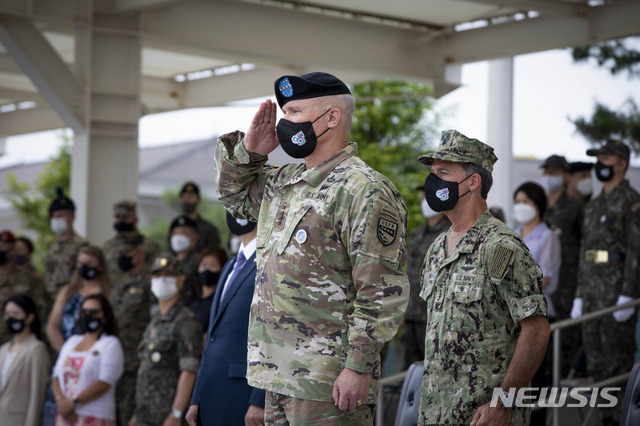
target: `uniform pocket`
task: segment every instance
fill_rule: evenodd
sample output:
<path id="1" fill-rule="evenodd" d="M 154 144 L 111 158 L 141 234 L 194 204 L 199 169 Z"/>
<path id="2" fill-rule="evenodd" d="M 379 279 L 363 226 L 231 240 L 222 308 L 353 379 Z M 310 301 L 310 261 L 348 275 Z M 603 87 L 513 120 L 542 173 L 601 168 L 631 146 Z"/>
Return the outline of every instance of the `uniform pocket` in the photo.
<path id="1" fill-rule="evenodd" d="M 451 315 L 452 331 L 473 332 L 483 331 L 483 327 L 482 284 L 480 283 L 469 282 L 464 279 L 455 280 L 450 295 L 452 302 L 452 310 Z"/>

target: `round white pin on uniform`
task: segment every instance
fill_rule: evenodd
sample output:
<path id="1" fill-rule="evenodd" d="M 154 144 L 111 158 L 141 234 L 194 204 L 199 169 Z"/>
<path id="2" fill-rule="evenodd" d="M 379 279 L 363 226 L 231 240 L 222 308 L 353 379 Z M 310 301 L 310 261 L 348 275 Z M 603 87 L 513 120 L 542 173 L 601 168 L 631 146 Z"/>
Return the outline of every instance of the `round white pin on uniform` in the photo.
<path id="1" fill-rule="evenodd" d="M 297 242 L 300 244 L 304 243 L 305 242 L 307 238 L 307 234 L 305 230 L 302 229 L 297 232 L 295 237 Z"/>
<path id="2" fill-rule="evenodd" d="M 152 353 L 151 358 L 152 362 L 157 363 L 161 360 L 162 357 L 160 353 L 156 351 Z"/>

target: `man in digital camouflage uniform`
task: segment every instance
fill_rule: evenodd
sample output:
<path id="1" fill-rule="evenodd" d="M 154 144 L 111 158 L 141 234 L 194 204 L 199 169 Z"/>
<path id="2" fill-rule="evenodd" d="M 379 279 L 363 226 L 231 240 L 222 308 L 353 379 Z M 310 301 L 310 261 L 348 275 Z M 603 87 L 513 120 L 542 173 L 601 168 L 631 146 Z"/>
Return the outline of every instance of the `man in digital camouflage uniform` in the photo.
<path id="1" fill-rule="evenodd" d="M 438 236 L 452 225 L 449 219 L 442 213 L 433 211 L 428 205 L 424 197 L 424 189 L 421 185 L 418 189 L 422 194 L 421 210 L 426 222 L 414 230 L 410 237 L 408 247 L 408 258 L 407 273 L 410 284 L 410 299 L 404 317 L 402 341 L 404 345 L 405 355 L 405 369 L 408 369 L 411 364 L 424 359 L 425 347 L 425 336 L 427 313 L 426 302 L 420 297 L 421 283 L 420 277 L 424 259 L 428 249 Z"/>
<path id="2" fill-rule="evenodd" d="M 551 296 L 552 303 L 555 311 L 555 320 L 569 319 L 573 300 L 577 285 L 578 264 L 579 258 L 580 235 L 583 217 L 583 207 L 582 202 L 569 195 L 567 189 L 571 178 L 569 174 L 569 165 L 563 156 L 553 155 L 545 160 L 541 166 L 543 173 L 542 179 L 544 188 L 547 195 L 547 208 L 543 218 L 558 236 L 561 243 L 561 264 L 559 272 L 558 288 Z M 562 330 L 561 346 L 562 352 L 561 372 L 563 376 L 568 375 L 580 346 L 579 330 L 576 326 Z"/>
<path id="3" fill-rule="evenodd" d="M 608 141 L 597 149 L 589 149 L 586 155 L 597 156 L 595 167 L 596 176 L 603 184 L 602 192 L 585 206 L 580 255 L 578 286 L 571 316 L 576 317 L 608 307 L 625 303 L 640 296 L 640 269 L 638 265 L 640 257 L 640 196 L 629 184 L 625 177 L 630 157 L 630 149 L 621 141 Z M 621 374 L 630 372 L 633 365 L 636 348 L 635 332 L 637 316 L 634 308 L 625 308 L 605 317 L 582 323 L 582 337 L 589 375 L 599 381 Z M 613 424 L 612 416 L 620 413 L 621 402 L 616 408 L 600 408 L 604 424 Z M 618 395 L 621 401 L 623 393 Z"/>
<path id="4" fill-rule="evenodd" d="M 56 197 L 49 206 L 49 213 L 51 229 L 57 236 L 57 240 L 51 245 L 44 258 L 44 279 L 45 285 L 53 301 L 54 300 L 60 288 L 69 283 L 73 272 L 75 268 L 78 253 L 81 247 L 88 245 L 87 241 L 75 233 L 73 226 L 75 218 L 75 204 L 71 199 L 65 196 L 60 188 L 58 188 Z"/>
<path id="5" fill-rule="evenodd" d="M 266 389 L 265 424 L 288 424 L 305 425 L 323 421 L 327 424 L 372 424 L 380 374 L 380 349 L 395 334 L 407 304 L 409 285 L 403 268 L 407 255 L 405 246 L 407 211 L 400 194 L 390 182 L 359 159 L 355 144 L 349 142 L 354 100 L 346 84 L 330 74 L 315 72 L 301 76 L 283 76 L 275 81 L 275 95 L 285 115 L 276 127 L 276 105 L 269 100 L 262 103 L 246 135 L 239 132 L 224 135 L 219 139 L 216 160 L 218 169 L 219 199 L 234 216 L 258 221 L 256 288 L 251 309 L 247 376 L 250 386 Z M 304 164 L 289 164 L 279 168 L 264 168 L 268 155 L 280 144 L 290 156 L 304 159 Z"/>
<path id="6" fill-rule="evenodd" d="M 124 371 L 116 386 L 116 399 L 119 424 L 126 425 L 132 416 L 135 405 L 135 397 L 137 372 L 140 362 L 138 355 L 138 347 L 145 329 L 149 322 L 150 316 L 151 295 L 149 280 L 149 269 L 151 265 L 146 263 L 145 258 L 144 236 L 137 234 L 121 240 L 116 248 L 118 255 L 116 261 L 119 266 L 120 272 L 117 279 L 113 280 L 113 287 L 110 297 L 110 301 L 117 322 L 124 355 Z"/>
<path id="7" fill-rule="evenodd" d="M 423 285 L 421 295 L 427 304 L 425 367 L 420 409 L 419 424 L 467 424 L 528 425 L 530 413 L 528 409 L 514 407 L 513 402 L 518 389 L 528 386 L 544 355 L 549 335 L 546 304 L 542 292 L 542 273 L 523 241 L 507 226 L 488 212 L 486 198 L 492 183 L 491 171 L 497 158 L 491 147 L 475 139 L 471 139 L 454 130 L 444 131 L 437 151 L 420 157 L 419 161 L 431 167 L 431 173 L 425 181 L 425 196 L 433 211 L 442 211 L 452 221 L 452 227 L 432 244 L 426 256 L 422 274 Z M 492 400 L 494 388 L 499 396 Z"/>
<path id="8" fill-rule="evenodd" d="M 131 238 L 139 235 L 143 237 L 142 243 L 145 257 L 145 263 L 150 266 L 153 261 L 160 253 L 160 248 L 154 241 L 149 238 L 142 236 L 137 227 L 138 221 L 135 201 L 123 200 L 113 205 L 113 212 L 114 216 L 113 227 L 116 232 L 115 236 L 105 242 L 102 247 L 108 267 L 111 280 L 114 283 L 120 280 L 123 273 L 118 265 L 119 249 L 121 245 Z"/>
<path id="9" fill-rule="evenodd" d="M 12 232 L 8 230 L 0 231 L 0 308 L 3 308 L 7 300 L 15 295 L 23 295 L 28 296 L 34 300 L 40 318 L 47 318 L 52 302 L 48 293 L 40 276 L 25 266 L 19 265 L 15 262 L 16 243 L 16 239 Z M 0 325 L 0 345 L 10 340 L 11 335 L 3 321 Z"/>
<path id="10" fill-rule="evenodd" d="M 145 330 L 138 347 L 140 362 L 137 378 L 134 417 L 129 421 L 129 426 L 172 426 L 187 425 L 184 417 L 191 395 L 199 366 L 203 340 L 202 326 L 193 313 L 180 301 L 180 289 L 184 283 L 180 262 L 172 255 L 169 254 L 156 258 L 151 268 L 151 291 L 158 300 L 158 313 L 154 315 Z"/>

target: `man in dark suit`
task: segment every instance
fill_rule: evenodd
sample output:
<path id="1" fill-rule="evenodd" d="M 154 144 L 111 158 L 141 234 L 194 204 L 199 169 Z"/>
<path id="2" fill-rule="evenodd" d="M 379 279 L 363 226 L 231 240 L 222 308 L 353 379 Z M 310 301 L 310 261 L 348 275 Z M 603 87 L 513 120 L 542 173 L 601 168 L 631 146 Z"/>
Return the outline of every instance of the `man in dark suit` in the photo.
<path id="1" fill-rule="evenodd" d="M 189 410 L 186 417 L 191 426 L 224 424 L 226 426 L 256 426 L 264 424 L 264 411 L 265 391 L 248 386 L 246 378 L 247 343 L 249 312 L 254 290 L 256 269 L 255 259 L 256 239 L 256 223 L 234 218 L 227 213 L 227 223 L 232 233 L 240 236 L 242 242 L 237 256 L 228 261 L 223 267 L 212 305 L 210 320 L 200 366 Z"/>

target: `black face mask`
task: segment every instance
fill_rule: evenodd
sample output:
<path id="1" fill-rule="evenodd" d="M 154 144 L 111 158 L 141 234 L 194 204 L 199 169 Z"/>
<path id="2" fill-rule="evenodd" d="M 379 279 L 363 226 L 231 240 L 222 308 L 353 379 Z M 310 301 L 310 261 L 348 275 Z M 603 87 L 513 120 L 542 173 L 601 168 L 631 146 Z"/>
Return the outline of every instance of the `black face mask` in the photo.
<path id="1" fill-rule="evenodd" d="M 98 274 L 98 269 L 96 268 L 91 267 L 85 264 L 83 264 L 78 270 L 80 276 L 85 279 L 90 280 L 95 278 Z"/>
<path id="2" fill-rule="evenodd" d="M 123 255 L 119 255 L 117 259 L 117 263 L 119 268 L 124 272 L 126 272 L 130 270 L 134 267 L 133 262 L 133 257 L 131 256 Z"/>
<path id="3" fill-rule="evenodd" d="M 604 182 L 608 181 L 612 179 L 614 174 L 614 166 L 608 166 L 598 161 L 595 165 L 595 170 L 596 176 L 600 181 Z"/>
<path id="4" fill-rule="evenodd" d="M 98 330 L 102 324 L 102 320 L 100 318 L 96 318 L 90 315 L 81 315 L 79 318 L 79 326 L 83 333 L 90 332 L 94 332 Z"/>
<path id="5" fill-rule="evenodd" d="M 425 180 L 425 197 L 428 204 L 434 212 L 439 212 L 452 210 L 456 205 L 458 201 L 462 196 L 467 195 L 470 191 L 466 192 L 460 196 L 459 195 L 458 185 L 473 175 L 468 176 L 460 182 L 445 181 L 432 172 Z"/>
<path id="6" fill-rule="evenodd" d="M 231 214 L 227 212 L 227 216 L 226 218 L 229 229 L 233 234 L 240 236 L 248 233 L 254 230 L 257 225 L 257 222 L 251 222 L 245 219 L 238 219 L 234 218 Z"/>
<path id="7" fill-rule="evenodd" d="M 25 320 L 23 319 L 17 319 L 9 317 L 5 321 L 6 326 L 9 332 L 12 334 L 20 333 L 24 328 L 25 326 Z"/>
<path id="8" fill-rule="evenodd" d="M 312 154 L 316 147 L 317 143 L 317 139 L 329 130 L 328 127 L 321 135 L 316 136 L 312 125 L 331 110 L 329 109 L 313 121 L 309 121 L 297 123 L 285 119 L 281 119 L 276 126 L 276 130 L 279 142 L 284 151 L 290 156 L 294 158 L 304 158 Z"/>
<path id="9" fill-rule="evenodd" d="M 118 233 L 123 232 L 131 232 L 134 228 L 134 224 L 120 221 L 119 222 L 115 222 L 113 227 Z"/>
<path id="10" fill-rule="evenodd" d="M 194 213 L 195 209 L 196 209 L 197 203 L 183 202 L 179 205 L 181 205 L 182 212 L 185 214 L 190 214 Z"/>
<path id="11" fill-rule="evenodd" d="M 221 272 L 214 272 L 207 270 L 206 270 L 199 273 L 199 280 L 201 284 L 201 285 L 211 287 L 217 284 L 219 279 L 220 273 Z"/>
<path id="12" fill-rule="evenodd" d="M 4 265 L 8 260 L 7 252 L 5 251 L 0 251 L 0 265 Z"/>

